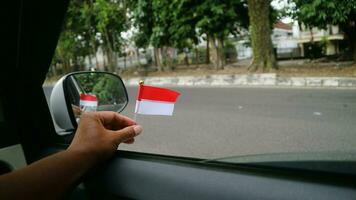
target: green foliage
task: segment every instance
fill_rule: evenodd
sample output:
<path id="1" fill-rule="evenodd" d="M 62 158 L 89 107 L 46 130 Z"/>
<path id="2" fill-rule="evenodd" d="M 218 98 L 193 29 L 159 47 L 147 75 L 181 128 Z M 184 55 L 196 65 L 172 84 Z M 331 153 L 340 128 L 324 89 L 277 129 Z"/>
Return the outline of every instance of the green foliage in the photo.
<path id="1" fill-rule="evenodd" d="M 313 26 L 321 28 L 326 28 L 327 25 L 332 24 L 336 25 L 343 24 L 347 23 L 352 20 L 355 21 L 356 17 L 356 0 L 341 0 L 337 1 L 331 0 L 293 0 L 296 6 L 292 13 L 294 17 L 308 26 Z"/>
<path id="2" fill-rule="evenodd" d="M 82 91 L 81 92 L 94 95 L 98 98 L 99 105 L 105 105 L 116 104 L 121 102 L 125 102 L 126 96 L 124 87 L 122 83 L 116 77 L 109 74 L 101 73 L 85 73 L 81 74 L 76 74 L 72 76 L 77 82 Z"/>
<path id="3" fill-rule="evenodd" d="M 198 37 L 204 34 L 216 35 L 218 37 L 223 37 L 229 34 L 236 34 L 239 27 L 248 28 L 248 22 L 247 7 L 245 1 L 241 0 L 232 1 L 226 0 L 211 0 L 201 1 L 179 0 L 166 1 L 154 0 L 136 0 L 135 8 L 133 13 L 134 23 L 139 30 L 135 38 L 135 43 L 140 47 L 146 46 L 150 44 L 156 47 L 171 46 L 179 49 L 190 48 L 198 43 Z"/>
<path id="4" fill-rule="evenodd" d="M 240 30 L 248 27 L 248 20 L 246 0 L 199 0 L 195 1 L 187 0 L 174 0 L 170 1 L 152 0 L 72 0 L 70 3 L 63 31 L 60 38 L 52 64 L 62 66 L 64 73 L 83 68 L 75 68 L 72 66 L 81 66 L 86 57 L 95 56 L 99 48 L 102 49 L 107 58 L 108 70 L 115 70 L 116 60 L 117 55 L 121 55 L 126 42 L 121 36 L 122 33 L 131 30 L 132 26 L 136 32 L 131 39 L 138 48 L 145 48 L 151 45 L 157 48 L 166 49 L 169 47 L 174 47 L 180 51 L 189 49 L 193 50 L 199 42 L 198 38 L 202 37 L 208 39 L 206 36 L 217 38 L 222 41 L 230 34 L 236 34 Z M 164 54 L 162 60 L 164 61 L 165 52 L 161 52 Z"/>
<path id="5" fill-rule="evenodd" d="M 235 62 L 237 58 L 237 50 L 234 44 L 231 40 L 225 40 L 224 49 L 224 51 L 226 58 L 229 62 Z"/>
<path id="6" fill-rule="evenodd" d="M 153 0 L 152 0 L 153 18 L 153 22 L 154 26 L 153 26 L 151 38 L 151 44 L 155 47 L 157 47 L 170 46 L 172 42 L 170 39 L 171 36 L 169 30 L 170 27 L 173 22 L 172 17 L 173 14 L 169 8 L 171 3 L 169 1 Z"/>
<path id="7" fill-rule="evenodd" d="M 52 64 L 58 63 L 64 65 L 64 73 L 81 69 L 73 69 L 73 66 L 77 65 L 82 62 L 83 62 L 85 57 L 91 55 L 95 55 L 99 47 L 105 50 L 110 49 L 111 52 L 120 52 L 122 44 L 121 32 L 125 31 L 130 27 L 126 18 L 126 8 L 123 1 L 109 0 L 90 0 L 86 1 L 80 0 L 72 0 L 69 5 L 63 30 L 60 37 Z"/>
<path id="8" fill-rule="evenodd" d="M 173 0 L 170 6 L 170 10 L 172 19 L 172 23 L 169 28 L 169 33 L 173 42 L 173 46 L 181 50 L 185 48 L 191 49 L 198 43 L 198 39 L 196 31 L 196 24 L 199 18 L 197 15 L 197 8 L 199 4 L 195 1 L 183 0 Z"/>
<path id="9" fill-rule="evenodd" d="M 78 2 L 72 1 L 69 6 L 67 16 L 67 20 L 65 25 L 64 30 L 61 35 L 57 47 L 54 61 L 61 63 L 67 62 L 71 60 L 75 60 L 79 57 L 83 59 L 88 53 L 88 43 L 86 37 L 88 32 L 85 26 L 83 26 L 84 22 L 83 18 L 81 16 L 80 10 L 76 9 Z"/>
<path id="10" fill-rule="evenodd" d="M 198 21 L 196 25 L 198 29 L 200 34 L 214 35 L 219 38 L 225 37 L 229 34 L 237 34 L 238 28 L 248 28 L 249 19 L 248 18 L 247 7 L 246 2 L 242 0 L 238 1 L 220 0 L 221 1 L 211 0 L 206 0 L 197 6 L 196 15 L 198 17 Z"/>
<path id="11" fill-rule="evenodd" d="M 97 0 L 96 0 L 93 6 L 93 8 L 96 18 L 97 24 L 96 22 L 96 27 L 99 33 L 103 34 L 104 46 L 111 48 L 116 52 L 119 52 L 121 49 L 122 41 L 121 32 L 125 31 L 129 28 L 128 23 L 126 17 L 126 9 L 122 1 Z"/>
<path id="12" fill-rule="evenodd" d="M 104 105 L 117 104 L 115 103 L 120 102 L 124 101 L 125 94 L 124 93 L 124 89 L 122 85 L 116 78 L 112 77 L 109 75 L 105 75 L 101 77 L 101 78 L 95 85 L 93 88 L 92 92 L 98 97 L 99 103 L 100 105 Z M 124 100 L 119 100 L 119 99 L 123 99 Z"/>
<path id="13" fill-rule="evenodd" d="M 77 74 L 73 75 L 73 78 L 77 81 L 81 88 L 82 92 L 88 93 L 90 94 L 94 94 L 93 91 L 94 88 L 97 83 L 104 77 L 103 74 L 99 73 L 79 73 L 81 74 Z"/>
<path id="14" fill-rule="evenodd" d="M 135 34 L 133 39 L 135 43 L 136 46 L 140 48 L 144 48 L 148 46 L 150 43 L 150 39 L 152 34 L 153 26 L 153 18 L 152 1 L 150 0 L 134 0 L 131 5 L 133 24 L 139 31 L 139 32 Z"/>
<path id="15" fill-rule="evenodd" d="M 293 8 L 291 12 L 295 19 L 299 20 L 301 22 L 309 28 L 312 27 L 325 28 L 329 25 L 338 25 L 345 35 L 353 55 L 352 56 L 354 61 L 356 61 L 356 37 L 355 39 L 356 31 L 356 0 L 337 0 L 339 1 L 331 0 L 289 0 L 295 3 L 295 7 Z"/>

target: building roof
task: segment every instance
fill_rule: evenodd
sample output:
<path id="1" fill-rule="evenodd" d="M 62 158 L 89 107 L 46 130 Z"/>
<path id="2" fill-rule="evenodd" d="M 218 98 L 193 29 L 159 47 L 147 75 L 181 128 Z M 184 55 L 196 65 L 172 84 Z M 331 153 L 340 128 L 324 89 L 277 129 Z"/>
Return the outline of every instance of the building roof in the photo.
<path id="1" fill-rule="evenodd" d="M 292 27 L 291 26 L 287 24 L 282 22 L 283 21 L 278 21 L 274 24 L 274 28 L 282 29 L 287 30 L 292 30 Z"/>

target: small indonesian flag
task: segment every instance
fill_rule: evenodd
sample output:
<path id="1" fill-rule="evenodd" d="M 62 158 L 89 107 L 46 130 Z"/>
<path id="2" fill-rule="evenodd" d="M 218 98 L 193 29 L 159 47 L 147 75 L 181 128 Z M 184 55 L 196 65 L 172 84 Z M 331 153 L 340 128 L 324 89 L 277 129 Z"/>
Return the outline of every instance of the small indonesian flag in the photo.
<path id="1" fill-rule="evenodd" d="M 96 96 L 95 95 L 85 94 L 80 94 L 80 107 L 82 111 L 87 112 L 95 112 L 98 105 L 98 101 Z"/>
<path id="2" fill-rule="evenodd" d="M 140 83 L 139 90 L 136 102 L 135 113 L 147 115 L 166 115 L 171 116 L 173 113 L 174 108 L 174 104 L 180 94 L 178 92 L 168 89 L 149 86 L 146 86 Z"/>

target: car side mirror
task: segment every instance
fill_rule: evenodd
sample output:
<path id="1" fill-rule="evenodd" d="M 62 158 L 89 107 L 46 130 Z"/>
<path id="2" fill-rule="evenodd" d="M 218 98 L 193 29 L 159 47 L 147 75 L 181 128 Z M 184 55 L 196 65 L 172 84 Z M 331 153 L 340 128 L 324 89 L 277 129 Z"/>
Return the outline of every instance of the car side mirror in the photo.
<path id="1" fill-rule="evenodd" d="M 123 82 L 119 76 L 105 72 L 77 72 L 64 75 L 55 85 L 52 91 L 50 99 L 50 109 L 53 116 L 54 120 L 58 127 L 67 131 L 75 130 L 81 114 L 85 112 L 104 111 L 109 111 L 120 112 L 125 108 L 128 103 L 128 97 L 126 89 Z"/>

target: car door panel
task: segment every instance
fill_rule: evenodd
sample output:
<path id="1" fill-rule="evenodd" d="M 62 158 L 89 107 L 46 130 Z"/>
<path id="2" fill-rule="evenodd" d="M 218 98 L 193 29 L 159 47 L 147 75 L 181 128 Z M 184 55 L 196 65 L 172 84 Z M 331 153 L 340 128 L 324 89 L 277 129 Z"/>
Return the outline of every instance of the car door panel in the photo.
<path id="1" fill-rule="evenodd" d="M 251 167 L 227 167 L 208 164 L 198 160 L 180 159 L 177 160 L 163 156 L 156 156 L 133 153 L 127 153 L 120 152 L 115 158 L 104 165 L 88 177 L 85 185 L 98 197 L 105 195 L 111 199 L 121 198 L 138 199 L 353 199 L 356 195 L 355 187 L 351 185 L 340 187 L 332 181 L 320 182 L 320 177 L 314 177 L 307 173 L 294 172 L 292 171 L 267 170 Z M 332 180 L 335 179 L 334 175 L 328 175 L 324 174 L 325 178 Z M 338 182 L 342 184 L 351 180 L 343 179 Z"/>

